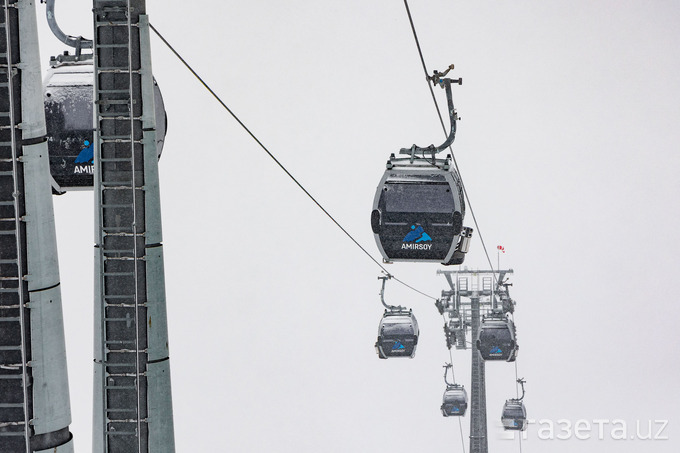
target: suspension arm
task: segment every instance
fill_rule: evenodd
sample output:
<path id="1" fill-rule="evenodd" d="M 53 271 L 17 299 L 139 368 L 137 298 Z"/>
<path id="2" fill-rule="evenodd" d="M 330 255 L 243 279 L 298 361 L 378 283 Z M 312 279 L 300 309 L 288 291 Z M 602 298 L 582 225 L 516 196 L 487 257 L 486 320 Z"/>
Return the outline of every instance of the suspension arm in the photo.
<path id="1" fill-rule="evenodd" d="M 77 37 L 65 34 L 60 28 L 56 21 L 54 10 L 56 0 L 45 0 L 47 20 L 50 28 L 53 33 L 60 41 L 69 46 L 76 48 L 78 54 L 80 54 L 80 49 L 85 48 L 92 48 L 92 40 L 85 39 L 81 36 Z"/>
<path id="2" fill-rule="evenodd" d="M 451 82 L 455 83 L 462 84 L 462 79 L 455 79 L 455 80 L 445 78 L 436 80 L 445 89 L 447 97 L 447 105 L 449 113 L 450 123 L 450 132 L 445 142 L 436 148 L 433 144 L 427 147 L 419 147 L 415 144 L 410 148 L 402 148 L 399 153 L 411 155 L 420 154 L 436 154 L 444 150 L 450 146 L 455 139 L 456 129 L 457 114 L 454 107 L 451 88 Z"/>

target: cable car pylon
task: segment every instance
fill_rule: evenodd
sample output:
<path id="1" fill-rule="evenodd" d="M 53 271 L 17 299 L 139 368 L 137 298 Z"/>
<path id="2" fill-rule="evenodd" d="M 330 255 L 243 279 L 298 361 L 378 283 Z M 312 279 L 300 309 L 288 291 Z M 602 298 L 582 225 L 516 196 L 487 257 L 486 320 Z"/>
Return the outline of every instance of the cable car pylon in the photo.
<path id="1" fill-rule="evenodd" d="M 43 109 L 35 2 L 27 0 L 2 0 L 0 4 L 0 453 L 21 453 L 40 452 L 73 453 L 73 436 L 69 429 L 71 419 L 61 294 L 52 199 L 50 191 L 45 122 Z"/>
<path id="2" fill-rule="evenodd" d="M 149 36 L 149 24 L 144 0 L 94 0 L 94 99 L 95 133 L 94 138 L 95 260 L 95 357 L 93 441 L 93 452 L 122 453 L 175 452 L 163 259 L 154 98 Z"/>
<path id="3" fill-rule="evenodd" d="M 456 349 L 467 349 L 468 342 L 464 340 L 467 332 L 470 331 L 472 355 L 471 360 L 471 387 L 469 408 L 470 414 L 470 442 L 469 453 L 488 453 L 487 414 L 486 402 L 485 361 L 478 347 L 478 341 L 482 327 L 482 312 L 504 314 L 514 309 L 514 303 L 507 293 L 508 286 L 505 282 L 506 275 L 513 273 L 513 269 L 493 271 L 464 270 L 438 270 L 436 274 L 444 274 L 451 289 L 442 291 L 442 296 L 436 305 L 440 313 L 448 315 L 450 320 L 445 326 L 449 346 L 456 345 Z M 456 342 L 449 338 L 454 333 Z"/>

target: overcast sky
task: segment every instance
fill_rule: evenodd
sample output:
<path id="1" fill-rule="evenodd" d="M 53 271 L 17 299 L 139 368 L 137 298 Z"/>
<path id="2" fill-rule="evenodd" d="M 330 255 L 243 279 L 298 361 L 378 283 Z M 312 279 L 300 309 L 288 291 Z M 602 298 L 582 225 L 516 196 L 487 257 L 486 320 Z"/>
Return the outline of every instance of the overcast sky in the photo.
<path id="1" fill-rule="evenodd" d="M 453 146 L 482 234 L 495 263 L 495 246 L 505 246 L 500 266 L 515 269 L 511 294 L 517 302 L 519 374 L 527 379 L 526 403 L 530 419 L 589 421 L 588 439 L 541 440 L 535 426 L 529 429 L 523 452 L 677 452 L 680 445 L 680 334 L 677 326 L 678 210 L 680 155 L 680 53 L 680 3 L 673 1 L 496 1 L 410 0 L 411 9 L 429 71 L 455 64 L 454 77 L 464 77 L 463 86 L 454 86 L 454 100 L 462 120 Z M 288 179 L 154 36 L 152 42 L 154 73 L 164 95 L 169 127 L 160 167 L 175 433 L 178 452 L 389 452 L 462 451 L 458 422 L 438 412 L 444 387 L 441 365 L 448 360 L 440 317 L 431 301 L 390 281 L 386 295 L 388 302 L 413 307 L 422 330 L 414 360 L 379 360 L 373 348 L 381 312 L 378 270 Z M 328 2 L 293 0 L 212 1 L 148 0 L 151 21 L 273 153 L 375 257 L 379 257 L 369 222 L 372 200 L 389 154 L 412 144 L 442 143 L 444 137 L 425 81 L 403 2 L 394 0 Z M 89 191 L 55 198 L 75 442 L 79 452 L 91 450 L 94 200 Z M 504 439 L 499 417 L 504 400 L 514 395 L 514 366 L 493 362 L 486 367 L 490 452 L 518 451 L 518 443 Z M 435 264 L 390 264 L 389 271 L 434 297 L 447 287 Z M 56 16 L 65 33 L 92 37 L 91 4 L 88 0 L 57 1 Z M 65 49 L 45 27 L 44 5 L 38 3 L 42 62 Z M 488 269 L 477 231 L 465 264 L 471 268 Z M 457 378 L 469 388 L 469 351 L 453 351 Z M 660 440 L 634 440 L 638 420 L 644 436 L 655 420 L 669 420 Z M 628 440 L 612 440 L 612 424 L 605 424 L 601 441 L 595 420 L 625 420 Z M 462 432 L 468 451 L 468 416 Z M 435 91 L 442 106 L 444 91 Z"/>

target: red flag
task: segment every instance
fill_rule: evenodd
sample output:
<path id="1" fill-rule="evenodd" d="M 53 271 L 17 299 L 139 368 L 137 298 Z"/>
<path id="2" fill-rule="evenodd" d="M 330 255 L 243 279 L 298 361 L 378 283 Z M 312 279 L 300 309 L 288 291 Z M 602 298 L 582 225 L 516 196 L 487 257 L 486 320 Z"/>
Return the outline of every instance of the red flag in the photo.
<path id="1" fill-rule="evenodd" d="M 505 253 L 505 250 L 503 246 L 499 245 L 498 244 L 497 249 L 503 253 Z"/>

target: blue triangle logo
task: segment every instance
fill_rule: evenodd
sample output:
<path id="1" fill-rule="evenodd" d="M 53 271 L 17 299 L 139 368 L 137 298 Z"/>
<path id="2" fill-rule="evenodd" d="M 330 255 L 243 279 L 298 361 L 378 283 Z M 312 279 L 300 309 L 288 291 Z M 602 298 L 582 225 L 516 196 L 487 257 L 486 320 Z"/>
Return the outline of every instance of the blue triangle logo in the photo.
<path id="1" fill-rule="evenodd" d="M 432 238 L 427 234 L 422 226 L 418 225 L 418 227 L 411 225 L 411 231 L 404 237 L 403 242 L 414 242 L 418 243 L 426 241 L 432 241 Z"/>
<path id="2" fill-rule="evenodd" d="M 432 239 L 428 234 L 423 231 L 422 235 L 418 240 L 417 238 L 416 243 L 419 243 L 425 241 L 432 241 Z"/>
<path id="3" fill-rule="evenodd" d="M 394 344 L 392 348 L 392 350 L 398 350 L 405 349 L 405 347 L 398 339 Z"/>
<path id="4" fill-rule="evenodd" d="M 93 145 L 87 140 L 84 141 L 85 148 L 81 150 L 74 163 L 86 163 L 93 164 L 94 154 Z"/>

